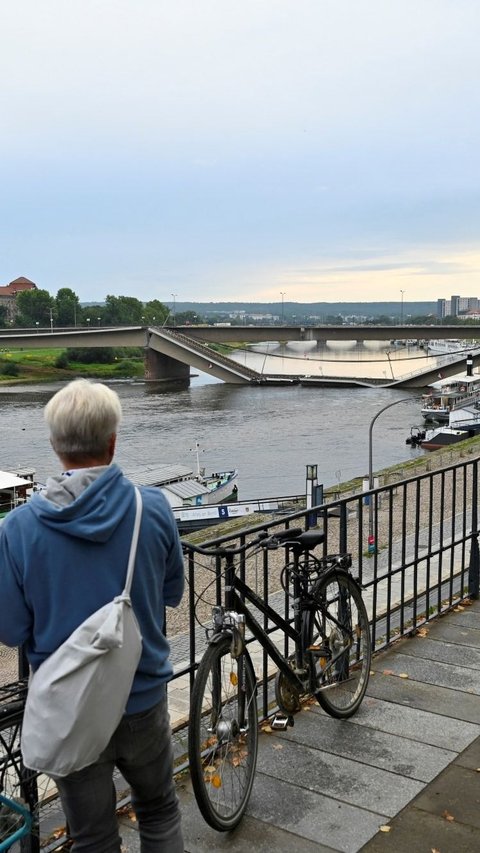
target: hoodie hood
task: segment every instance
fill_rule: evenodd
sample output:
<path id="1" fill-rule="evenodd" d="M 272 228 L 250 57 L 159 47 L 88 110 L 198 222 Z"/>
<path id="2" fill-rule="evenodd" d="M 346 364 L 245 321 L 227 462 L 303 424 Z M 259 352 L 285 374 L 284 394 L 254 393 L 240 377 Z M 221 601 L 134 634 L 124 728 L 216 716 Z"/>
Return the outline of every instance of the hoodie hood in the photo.
<path id="1" fill-rule="evenodd" d="M 80 470 L 70 476 L 64 474 L 48 479 L 45 490 L 32 496 L 27 505 L 41 522 L 50 528 L 67 535 L 91 541 L 104 542 L 108 541 L 124 518 L 134 499 L 134 490 L 132 484 L 124 477 L 120 468 L 114 463 L 110 465 Z"/>

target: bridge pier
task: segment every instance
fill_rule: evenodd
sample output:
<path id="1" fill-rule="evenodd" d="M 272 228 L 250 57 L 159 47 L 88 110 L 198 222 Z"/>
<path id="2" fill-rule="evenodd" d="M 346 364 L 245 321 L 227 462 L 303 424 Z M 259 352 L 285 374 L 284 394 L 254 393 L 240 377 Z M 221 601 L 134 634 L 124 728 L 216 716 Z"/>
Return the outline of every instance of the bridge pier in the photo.
<path id="1" fill-rule="evenodd" d="M 189 383 L 190 375 L 190 366 L 179 361 L 167 355 L 165 355 L 149 347 L 145 347 L 144 362 L 145 379 L 150 380 L 156 380 L 160 381 L 165 380 L 181 381 Z"/>

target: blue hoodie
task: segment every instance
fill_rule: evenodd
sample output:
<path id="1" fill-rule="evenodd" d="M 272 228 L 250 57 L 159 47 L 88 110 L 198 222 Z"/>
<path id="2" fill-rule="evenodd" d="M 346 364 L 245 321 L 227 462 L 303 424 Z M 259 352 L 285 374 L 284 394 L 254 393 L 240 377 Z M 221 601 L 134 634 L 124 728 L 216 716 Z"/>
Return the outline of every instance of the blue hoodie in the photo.
<path id="1" fill-rule="evenodd" d="M 89 469 L 49 480 L 46 492 L 34 495 L 29 502 L 9 513 L 0 529 L 0 642 L 10 646 L 25 644 L 29 662 L 34 670 L 93 612 L 110 601 L 123 590 L 135 514 L 134 487 L 116 464 L 99 469 Z M 185 584 L 182 552 L 173 513 L 165 497 L 158 489 L 142 487 L 143 511 L 131 596 L 143 641 L 143 650 L 126 710 L 127 714 L 147 710 L 161 698 L 165 684 L 172 675 L 168 643 L 164 634 L 164 605 L 175 606 L 180 602 Z"/>

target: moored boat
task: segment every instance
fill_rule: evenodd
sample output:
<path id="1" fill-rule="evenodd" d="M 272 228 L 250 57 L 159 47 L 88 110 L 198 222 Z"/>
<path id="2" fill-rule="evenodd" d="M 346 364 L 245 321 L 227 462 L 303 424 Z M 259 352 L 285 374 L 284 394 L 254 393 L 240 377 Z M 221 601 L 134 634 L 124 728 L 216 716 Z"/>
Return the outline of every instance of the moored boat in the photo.
<path id="1" fill-rule="evenodd" d="M 431 451 L 444 448 L 480 434 L 480 409 L 473 404 L 452 409 L 449 415 L 448 424 L 429 430 L 422 430 L 412 426 L 410 438 L 406 438 L 406 443 L 414 447 L 420 447 L 424 450 Z"/>
<path id="2" fill-rule="evenodd" d="M 448 378 L 443 378 L 431 384 L 429 393 L 422 396 L 422 404 L 421 413 L 426 421 L 448 422 L 452 410 L 460 408 L 465 405 L 480 405 L 480 374 L 473 374 L 473 359 L 471 353 L 467 358 L 467 373 L 457 374 Z"/>
<path id="3" fill-rule="evenodd" d="M 0 471 L 0 521 L 9 512 L 17 506 L 26 502 L 35 489 L 35 483 L 34 479 L 35 471 L 30 469 L 27 471 Z"/>
<path id="4" fill-rule="evenodd" d="M 126 476 L 136 484 L 157 487 L 164 493 L 172 508 L 191 507 L 199 507 L 227 502 L 233 502 L 237 500 L 238 494 L 238 470 L 234 468 L 226 471 L 217 471 L 207 475 L 199 463 L 199 452 L 200 446 L 197 441 L 195 448 L 196 456 L 196 471 L 191 467 L 183 465 L 165 465 L 125 471 Z"/>
<path id="5" fill-rule="evenodd" d="M 480 342 L 475 340 L 457 339 L 433 339 L 427 342 L 427 349 L 430 354 L 435 355 L 449 355 L 456 354 L 460 355 L 466 352 L 480 349 Z"/>

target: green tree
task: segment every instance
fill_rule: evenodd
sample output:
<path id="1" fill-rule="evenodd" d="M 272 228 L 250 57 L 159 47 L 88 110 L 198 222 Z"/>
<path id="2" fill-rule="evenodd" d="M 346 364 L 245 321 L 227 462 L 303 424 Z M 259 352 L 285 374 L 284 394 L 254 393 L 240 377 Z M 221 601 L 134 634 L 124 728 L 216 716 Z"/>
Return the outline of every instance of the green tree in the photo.
<path id="1" fill-rule="evenodd" d="M 160 326 L 165 322 L 168 316 L 169 312 L 168 308 L 161 302 L 157 299 L 145 303 L 143 314 L 145 320 L 148 324 Z"/>
<path id="2" fill-rule="evenodd" d="M 7 309 L 5 305 L 0 305 L 0 326 L 1 328 L 5 328 L 8 324 L 7 323 Z"/>
<path id="3" fill-rule="evenodd" d="M 81 311 L 78 296 L 69 288 L 65 287 L 58 290 L 55 302 L 56 324 L 62 326 L 76 326 L 81 320 Z"/>
<path id="4" fill-rule="evenodd" d="M 16 301 L 18 312 L 15 323 L 16 326 L 23 327 L 33 327 L 37 324 L 42 327 L 49 326 L 51 322 L 55 317 L 55 301 L 46 290 L 39 289 L 23 291 L 17 294 Z"/>
<path id="5" fill-rule="evenodd" d="M 181 312 L 176 314 L 176 321 L 177 325 L 193 325 L 203 321 L 201 319 L 197 313 L 191 310 Z"/>
<path id="6" fill-rule="evenodd" d="M 68 362 L 76 362 L 84 364 L 90 364 L 94 363 L 103 364 L 110 364 L 115 362 L 115 348 L 111 347 L 85 348 L 67 348 L 66 352 Z"/>
<path id="7" fill-rule="evenodd" d="M 103 311 L 104 323 L 108 325 L 141 325 L 145 320 L 145 310 L 142 302 L 134 297 L 128 297 L 122 296 L 118 297 L 111 295 L 107 295 L 105 302 L 105 307 Z"/>

